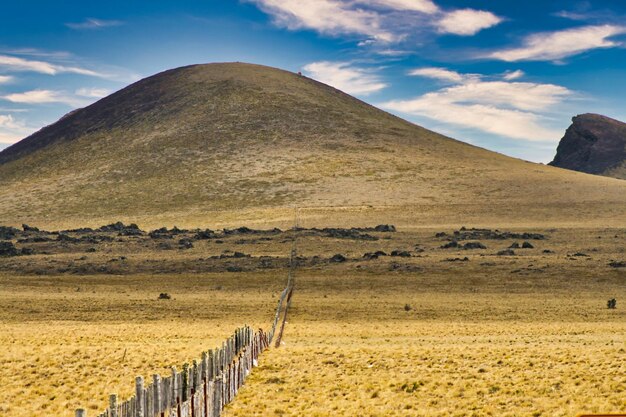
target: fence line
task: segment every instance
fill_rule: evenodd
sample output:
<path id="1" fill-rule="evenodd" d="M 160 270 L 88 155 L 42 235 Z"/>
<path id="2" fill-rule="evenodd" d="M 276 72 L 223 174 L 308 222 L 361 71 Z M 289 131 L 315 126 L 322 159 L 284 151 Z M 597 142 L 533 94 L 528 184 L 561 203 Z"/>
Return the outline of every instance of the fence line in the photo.
<path id="1" fill-rule="evenodd" d="M 258 366 L 258 359 L 261 353 L 271 345 L 279 321 L 281 325 L 276 341 L 276 348 L 280 345 L 294 289 L 296 263 L 297 261 L 296 234 L 290 256 L 290 266 L 287 285 L 280 294 L 274 319 L 270 331 L 266 334 L 261 328 L 256 332 L 247 325 L 238 329 L 222 343 L 222 347 L 203 352 L 200 361 L 193 360 L 191 366 L 185 362 L 180 373 L 175 366 L 171 368 L 171 375 L 164 377 L 155 373 L 147 386 L 142 375 L 135 378 L 135 395 L 120 403 L 116 394 L 109 395 L 109 407 L 97 417 L 219 417 L 224 407 L 232 401 L 254 367 Z M 75 417 L 86 417 L 86 410 L 77 408 Z M 296 207 L 294 233 L 298 228 L 298 220 Z"/>
<path id="2" fill-rule="evenodd" d="M 171 375 L 164 377 L 157 374 L 153 375 L 151 383 L 147 384 L 142 376 L 138 376 L 135 381 L 135 395 L 120 404 L 117 394 L 111 394 L 109 398 L 109 407 L 97 417 L 219 417 L 224 407 L 232 401 L 254 367 L 258 366 L 259 355 L 270 346 L 278 324 L 282 315 L 282 323 L 275 347 L 280 344 L 294 288 L 293 273 L 290 269 L 288 283 L 280 295 L 274 320 L 270 332 L 266 334 L 261 328 L 256 332 L 247 325 L 238 329 L 222 343 L 221 347 L 202 353 L 200 360 L 193 360 L 192 364 L 185 363 L 180 373 L 176 367 L 171 367 Z M 77 408 L 75 417 L 86 417 L 86 410 Z M 292 250 L 292 266 L 296 251 Z"/>

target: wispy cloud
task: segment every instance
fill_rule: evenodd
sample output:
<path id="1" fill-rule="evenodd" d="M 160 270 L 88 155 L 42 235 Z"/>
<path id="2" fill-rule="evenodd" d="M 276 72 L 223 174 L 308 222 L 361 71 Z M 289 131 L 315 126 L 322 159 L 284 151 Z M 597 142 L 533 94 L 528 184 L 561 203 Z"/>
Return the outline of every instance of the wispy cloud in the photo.
<path id="1" fill-rule="evenodd" d="M 440 80 L 455 83 L 459 83 L 463 81 L 466 76 L 454 71 L 443 68 L 431 67 L 427 67 L 425 68 L 420 68 L 409 71 L 408 75 L 418 76 Z"/>
<path id="2" fill-rule="evenodd" d="M 440 32 L 466 36 L 473 35 L 484 29 L 492 27 L 502 22 L 502 19 L 491 12 L 471 9 L 462 9 L 446 13 L 437 25 Z"/>
<path id="3" fill-rule="evenodd" d="M 429 14 L 436 14 L 440 9 L 432 0 L 362 0 L 358 3 L 364 4 L 384 6 L 395 10 L 408 11 L 414 11 Z"/>
<path id="4" fill-rule="evenodd" d="M 531 141 L 557 141 L 562 132 L 552 129 L 545 124 L 547 115 L 553 107 L 575 93 L 559 85 L 501 81 L 486 81 L 474 74 L 468 75 L 459 74 L 462 78 L 456 85 L 438 90 L 410 100 L 395 100 L 380 104 L 383 108 L 407 114 L 426 117 L 441 122 L 466 128 L 470 128 L 510 138 Z M 423 74 L 414 74 L 432 78 L 432 74 Z M 452 81 L 453 76 L 447 78 Z"/>
<path id="5" fill-rule="evenodd" d="M 248 0 L 256 5 L 267 14 L 271 15 L 276 25 L 292 30 L 307 29 L 314 30 L 321 34 L 333 36 L 348 35 L 366 37 L 372 41 L 362 42 L 363 46 L 378 43 L 387 43 L 410 42 L 417 34 L 432 33 L 454 34 L 464 36 L 473 35 L 482 30 L 499 24 L 503 19 L 490 12 L 472 9 L 444 10 L 430 0 Z"/>
<path id="6" fill-rule="evenodd" d="M 106 20 L 91 18 L 85 19 L 85 21 L 77 23 L 66 23 L 66 26 L 72 29 L 79 30 L 91 30 L 119 26 L 124 24 L 124 22 L 117 20 Z"/>
<path id="7" fill-rule="evenodd" d="M 26 127 L 24 123 L 15 119 L 12 115 L 6 115 L 0 114 L 0 143 L 11 144 L 16 142 L 27 136 L 36 130 L 31 128 Z"/>
<path id="8" fill-rule="evenodd" d="M 25 104 L 36 104 L 59 103 L 66 104 L 73 107 L 78 107 L 86 104 L 86 101 L 75 96 L 61 91 L 45 90 L 33 90 L 25 92 L 8 94 L 0 97 L 1 98 L 10 102 Z"/>
<path id="9" fill-rule="evenodd" d="M 69 66 L 57 64 L 39 60 L 32 60 L 14 56 L 4 55 L 0 55 L 0 67 L 6 71 L 21 72 L 34 72 L 51 75 L 55 75 L 61 73 L 70 73 L 98 77 L 106 77 L 106 75 L 92 70 L 76 66 Z"/>
<path id="10" fill-rule="evenodd" d="M 308 64 L 302 68 L 308 76 L 350 94 L 367 95 L 382 90 L 387 86 L 378 76 L 365 69 L 353 66 L 348 62 L 334 62 L 322 61 Z"/>
<path id="11" fill-rule="evenodd" d="M 78 96 L 82 97 L 91 98 L 102 98 L 109 95 L 111 93 L 110 90 L 101 88 L 82 88 L 77 90 L 76 90 L 75 94 Z"/>
<path id="12" fill-rule="evenodd" d="M 393 34 L 382 29 L 379 14 L 375 12 L 352 7 L 352 3 L 343 2 L 334 0 L 312 0 L 304 2 L 299 0 L 253 0 L 264 12 L 273 16 L 275 24 L 290 29 L 312 29 L 324 34 L 332 35 L 351 34 L 357 34 L 389 42 L 395 38 Z"/>
<path id="13" fill-rule="evenodd" d="M 515 80 L 521 78 L 525 76 L 525 72 L 521 70 L 516 70 L 514 71 L 509 71 L 504 74 L 503 77 L 505 80 L 510 81 Z"/>
<path id="14" fill-rule="evenodd" d="M 597 25 L 595 26 L 586 26 L 559 31 L 533 34 L 525 38 L 520 47 L 501 50 L 486 55 L 485 57 L 509 62 L 524 61 L 554 61 L 580 54 L 587 51 L 600 48 L 611 48 L 621 46 L 622 42 L 611 39 L 616 36 L 626 34 L 626 26 L 610 25 Z"/>
<path id="15" fill-rule="evenodd" d="M 0 75 L 0 84 L 5 84 L 13 81 L 13 77 L 11 76 L 6 76 Z"/>

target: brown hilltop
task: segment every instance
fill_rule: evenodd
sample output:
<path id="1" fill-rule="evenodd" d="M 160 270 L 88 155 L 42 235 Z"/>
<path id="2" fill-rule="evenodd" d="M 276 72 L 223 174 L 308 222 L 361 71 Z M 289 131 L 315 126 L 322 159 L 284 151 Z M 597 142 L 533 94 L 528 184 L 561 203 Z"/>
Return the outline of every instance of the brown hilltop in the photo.
<path id="1" fill-rule="evenodd" d="M 328 86 L 297 74 L 258 65 L 227 63 L 183 67 L 148 77 L 86 108 L 74 112 L 0 153 L 0 224 L 30 223 L 44 227 L 97 225 L 117 220 L 134 221 L 145 227 L 168 225 L 188 226 L 250 224 L 285 225 L 291 222 L 294 206 L 302 207 L 301 216 L 308 226 L 318 225 L 394 223 L 409 226 L 447 225 L 582 224 L 625 224 L 626 182 L 577 173 L 518 160 L 452 140 L 391 115 Z"/>
<path id="2" fill-rule="evenodd" d="M 583 114 L 572 118 L 572 125 L 568 128 L 557 149 L 557 153 L 550 165 L 577 171 L 600 175 L 609 176 L 617 178 L 626 179 L 626 124 L 607 117 L 595 114 Z"/>

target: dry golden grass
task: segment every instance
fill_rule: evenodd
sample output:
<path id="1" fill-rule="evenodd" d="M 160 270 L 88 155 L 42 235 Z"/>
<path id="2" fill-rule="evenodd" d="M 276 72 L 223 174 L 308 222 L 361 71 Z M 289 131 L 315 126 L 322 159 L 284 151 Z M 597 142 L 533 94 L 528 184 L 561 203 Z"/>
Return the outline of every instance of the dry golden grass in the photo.
<path id="1" fill-rule="evenodd" d="M 608 261 L 624 258 L 625 229 L 573 229 L 545 231 L 550 238 L 534 242 L 536 249 L 519 250 L 516 257 L 495 256 L 495 252 L 510 245 L 511 241 L 483 241 L 489 249 L 481 251 L 442 250 L 433 230 L 402 231 L 379 241 L 354 241 L 313 237 L 300 240 L 301 253 L 307 257 L 343 253 L 354 259 L 371 250 L 411 249 L 416 243 L 426 250 L 408 259 L 382 257 L 373 261 L 352 260 L 342 264 L 322 264 L 301 270 L 282 348 L 266 352 L 242 391 L 225 413 L 229 416 L 369 415 L 442 416 L 574 416 L 580 412 L 626 412 L 626 282 L 625 270 L 607 266 Z M 245 323 L 268 327 L 278 292 L 284 284 L 285 270 L 221 274 L 177 274 L 110 276 L 0 276 L 0 355 L 4 388 L 0 393 L 0 414 L 21 417 L 43 414 L 70 416 L 75 406 L 88 406 L 91 415 L 105 407 L 108 393 L 131 394 L 134 375 L 168 371 L 168 366 L 193 359 L 204 349 L 211 348 L 236 327 Z M 285 253 L 291 243 L 271 242 L 236 246 L 253 255 Z M 618 310 L 607 310 L 606 299 L 618 298 Z M 174 300 L 156 301 L 159 292 L 170 292 Z M 208 244 L 193 249 L 212 253 L 219 248 Z M 467 262 L 445 262 L 446 258 L 468 256 Z M 575 252 L 586 252 L 590 257 L 570 257 Z M 392 263 L 399 263 L 402 268 L 391 270 Z M 228 240 L 220 249 L 233 248 Z"/>
<path id="2" fill-rule="evenodd" d="M 42 415 L 71 416 L 76 408 L 85 407 L 91 416 L 105 409 L 108 394 L 115 392 L 125 399 L 134 391 L 134 377 L 140 374 L 149 379 L 154 373 L 169 374 L 170 368 L 199 358 L 201 352 L 218 346 L 236 328 L 244 324 L 266 327 L 274 308 L 276 291 L 280 291 L 283 282 L 270 276 L 257 276 L 246 279 L 244 287 L 239 287 L 236 275 L 231 274 L 228 279 L 218 276 L 187 276 L 183 275 L 115 277 L 32 277 L 0 276 L 0 361 L 3 387 L 0 393 L 0 416 L 30 417 Z M 174 297 L 170 300 L 156 300 L 160 292 L 168 292 Z"/>
<path id="3" fill-rule="evenodd" d="M 261 66 L 241 64 L 219 64 L 182 68 L 144 80 L 83 110 L 36 134 L 30 141 L 36 151 L 23 153 L 19 159 L 0 154 L 0 224 L 19 225 L 23 222 L 50 229 L 83 226 L 97 226 L 114 221 L 136 222 L 146 228 L 163 226 L 196 227 L 291 223 L 293 206 L 306 208 L 301 214 L 308 224 L 351 225 L 390 222 L 400 226 L 439 226 L 466 223 L 477 225 L 523 225 L 571 227 L 576 224 L 623 226 L 626 221 L 626 182 L 522 161 L 462 143 L 401 120 L 323 84 L 295 74 Z M 38 143 L 53 143 L 39 150 Z"/>

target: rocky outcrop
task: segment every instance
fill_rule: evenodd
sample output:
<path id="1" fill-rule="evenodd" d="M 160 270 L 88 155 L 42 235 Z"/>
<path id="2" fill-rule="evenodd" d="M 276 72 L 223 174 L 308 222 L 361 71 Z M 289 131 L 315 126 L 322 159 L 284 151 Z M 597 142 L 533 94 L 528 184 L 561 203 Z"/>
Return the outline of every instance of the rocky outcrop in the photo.
<path id="1" fill-rule="evenodd" d="M 584 114 L 572 118 L 573 122 L 558 145 L 556 157 L 549 165 L 587 173 L 626 179 L 626 124 L 604 116 L 593 114 Z"/>

